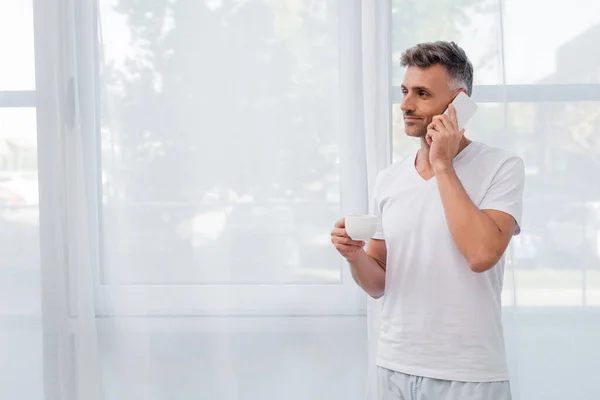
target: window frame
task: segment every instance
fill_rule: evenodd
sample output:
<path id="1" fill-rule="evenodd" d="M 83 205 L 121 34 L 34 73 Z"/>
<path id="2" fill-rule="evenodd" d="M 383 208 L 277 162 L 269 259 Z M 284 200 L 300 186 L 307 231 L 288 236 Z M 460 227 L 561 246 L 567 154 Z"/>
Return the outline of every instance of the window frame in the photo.
<path id="1" fill-rule="evenodd" d="M 21 90 L 1 91 L 0 89 L 0 108 L 36 108 L 36 90 Z"/>
<path id="2" fill-rule="evenodd" d="M 353 279 L 346 260 L 340 256 L 338 263 L 341 279 L 337 283 L 307 284 L 166 284 L 119 284 L 103 282 L 101 278 L 101 264 L 106 258 L 104 251 L 105 242 L 102 217 L 103 207 L 101 152 L 100 136 L 101 128 L 98 121 L 96 139 L 85 140 L 86 154 L 96 154 L 92 159 L 87 159 L 88 179 L 95 179 L 99 221 L 99 260 L 94 275 L 95 289 L 97 294 L 96 315 L 101 316 L 199 316 L 203 317 L 254 316 L 366 316 L 366 296 Z M 355 199 L 357 184 L 343 185 L 354 180 L 353 169 L 341 167 L 340 172 L 340 213 L 355 212 L 362 199 Z M 74 35 L 80 43 L 88 38 L 94 38 L 94 48 L 93 75 L 98 83 L 100 78 L 98 67 L 101 58 L 99 29 L 97 25 L 86 24 L 84 17 L 75 21 Z M 338 36 L 352 34 L 344 28 L 344 18 L 351 18 L 340 8 L 338 27 Z M 90 4 L 76 4 L 76 13 L 91 15 Z M 346 160 L 353 160 L 352 155 L 340 154 L 341 164 Z M 349 151 L 340 146 L 340 153 Z M 335 221 L 331 221 L 332 228 Z"/>

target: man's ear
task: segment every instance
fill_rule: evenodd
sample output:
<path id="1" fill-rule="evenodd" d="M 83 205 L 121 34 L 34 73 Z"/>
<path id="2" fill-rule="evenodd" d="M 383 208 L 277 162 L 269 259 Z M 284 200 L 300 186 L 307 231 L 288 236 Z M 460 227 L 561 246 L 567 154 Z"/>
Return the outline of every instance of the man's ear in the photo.
<path id="1" fill-rule="evenodd" d="M 445 110 L 444 113 L 446 113 L 450 104 L 451 104 L 458 95 L 458 94 L 462 92 L 466 94 L 468 96 L 467 90 L 464 88 L 460 88 L 453 92 L 452 99 L 451 99 L 449 104 L 447 105 Z"/>
<path id="2" fill-rule="evenodd" d="M 459 88 L 461 89 L 456 90 L 454 94 L 453 95 L 453 99 L 457 97 L 455 96 L 459 96 L 457 95 L 462 92 L 466 94 L 467 96 L 468 94 L 467 89 L 463 88 Z"/>

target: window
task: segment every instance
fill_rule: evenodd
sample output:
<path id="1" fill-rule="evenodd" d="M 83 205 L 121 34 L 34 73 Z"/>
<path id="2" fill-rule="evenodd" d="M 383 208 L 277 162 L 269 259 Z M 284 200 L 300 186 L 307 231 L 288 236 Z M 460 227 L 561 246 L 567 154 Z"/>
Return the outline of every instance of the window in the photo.
<path id="1" fill-rule="evenodd" d="M 103 224 L 105 257 L 99 275 L 107 302 L 134 314 L 147 312 L 137 298 L 154 310 L 177 310 L 191 314 L 266 313 L 356 313 L 363 309 L 361 297 L 343 261 L 330 243 L 329 234 L 335 221 L 341 217 L 338 112 L 338 1 L 319 1 L 280 7 L 269 1 L 252 1 L 237 5 L 221 2 L 185 2 L 159 6 L 142 3 L 131 8 L 115 7 L 112 0 L 102 0 L 101 6 L 104 64 L 102 73 L 104 90 L 102 136 Z"/>

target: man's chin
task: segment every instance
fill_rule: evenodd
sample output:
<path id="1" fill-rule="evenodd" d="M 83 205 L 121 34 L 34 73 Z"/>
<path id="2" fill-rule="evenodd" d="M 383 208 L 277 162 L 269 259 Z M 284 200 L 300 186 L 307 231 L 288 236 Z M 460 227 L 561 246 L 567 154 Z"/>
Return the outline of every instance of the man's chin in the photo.
<path id="1" fill-rule="evenodd" d="M 411 137 L 420 138 L 425 137 L 427 131 L 423 132 L 423 130 L 419 128 L 421 127 L 413 126 L 407 126 L 409 125 L 405 126 L 405 132 L 407 136 Z"/>

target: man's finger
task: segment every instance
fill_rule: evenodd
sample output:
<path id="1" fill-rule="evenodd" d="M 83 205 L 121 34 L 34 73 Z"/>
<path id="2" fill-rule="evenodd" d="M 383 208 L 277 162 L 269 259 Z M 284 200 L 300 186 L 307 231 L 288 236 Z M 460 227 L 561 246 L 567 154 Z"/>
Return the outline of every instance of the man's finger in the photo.
<path id="1" fill-rule="evenodd" d="M 431 145 L 433 141 L 432 133 L 433 131 L 429 129 L 426 135 L 426 140 L 428 145 L 431 146 Z"/>
<path id="2" fill-rule="evenodd" d="M 449 126 L 450 125 L 451 125 L 447 120 L 447 116 L 443 115 L 441 116 L 437 116 L 434 120 L 433 122 L 435 127 L 435 130 L 439 132 L 449 131 L 450 133 Z"/>
<path id="3" fill-rule="evenodd" d="M 335 244 L 342 245 L 350 247 L 364 247 L 365 243 L 362 241 L 355 241 L 349 238 L 337 236 L 332 236 L 332 242 Z"/>
<path id="4" fill-rule="evenodd" d="M 438 122 L 436 126 L 438 131 L 442 130 L 443 129 L 448 131 L 449 132 L 453 132 L 454 130 L 453 124 L 448 116 L 444 114 L 434 117 L 434 122 Z"/>
<path id="5" fill-rule="evenodd" d="M 355 241 L 350 239 L 346 239 L 342 238 L 342 241 L 343 239 L 345 245 L 352 247 L 357 247 L 361 248 L 365 246 L 365 242 L 363 241 Z"/>
<path id="6" fill-rule="evenodd" d="M 439 127 L 435 120 L 428 125 L 427 130 L 430 131 L 435 131 L 435 132 L 439 131 Z"/>
<path id="7" fill-rule="evenodd" d="M 440 134 L 442 133 L 435 129 L 428 129 L 426 135 L 432 139 L 434 139 L 439 136 L 442 135 Z"/>
<path id="8" fill-rule="evenodd" d="M 332 236 L 343 237 L 349 238 L 345 229 L 343 228 L 335 228 L 331 233 Z"/>
<path id="9" fill-rule="evenodd" d="M 345 228 L 345 218 L 343 218 L 339 220 L 335 223 L 335 228 Z"/>
<path id="10" fill-rule="evenodd" d="M 449 106 L 449 113 L 450 121 L 452 125 L 454 131 L 458 131 L 458 123 L 455 105 L 451 104 Z"/>

